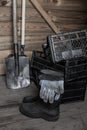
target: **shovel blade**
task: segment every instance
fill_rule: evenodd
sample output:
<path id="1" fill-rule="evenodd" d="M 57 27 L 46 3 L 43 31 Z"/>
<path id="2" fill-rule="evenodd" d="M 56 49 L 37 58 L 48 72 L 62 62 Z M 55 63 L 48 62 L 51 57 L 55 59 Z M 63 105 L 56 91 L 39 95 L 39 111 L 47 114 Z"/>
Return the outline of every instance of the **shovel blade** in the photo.
<path id="1" fill-rule="evenodd" d="M 19 56 L 19 74 L 17 77 L 15 74 L 15 63 L 14 56 L 12 56 L 7 58 L 6 58 L 5 62 L 6 66 L 6 80 L 7 88 L 16 89 L 28 87 L 30 85 L 30 81 L 29 68 L 29 58 L 25 56 Z"/>

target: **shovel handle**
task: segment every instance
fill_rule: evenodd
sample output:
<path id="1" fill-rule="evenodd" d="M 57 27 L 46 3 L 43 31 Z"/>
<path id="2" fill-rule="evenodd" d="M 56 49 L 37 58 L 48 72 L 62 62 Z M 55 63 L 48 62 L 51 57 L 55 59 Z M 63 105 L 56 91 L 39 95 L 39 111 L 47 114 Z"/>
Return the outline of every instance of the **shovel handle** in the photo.
<path id="1" fill-rule="evenodd" d="M 22 28 L 21 41 L 21 55 L 23 56 L 24 55 L 25 43 L 25 16 L 26 4 L 26 0 L 22 0 Z"/>
<path id="2" fill-rule="evenodd" d="M 26 44 L 24 43 L 25 39 L 25 12 L 26 4 L 26 0 L 22 0 L 22 32 L 21 41 L 21 45 L 22 45 Z"/>
<path id="3" fill-rule="evenodd" d="M 15 66 L 15 75 L 18 76 L 19 74 L 19 56 L 18 52 L 19 48 L 18 49 L 18 44 L 14 44 L 14 54 Z"/>
<path id="4" fill-rule="evenodd" d="M 19 74 L 19 56 L 18 49 L 19 51 L 18 46 L 18 42 L 17 29 L 17 0 L 13 0 L 13 34 L 14 48 L 14 56 L 15 70 L 15 75 L 18 76 Z"/>
<path id="5" fill-rule="evenodd" d="M 14 37 L 13 41 L 14 39 L 14 44 L 17 44 L 18 42 L 17 29 L 17 0 L 13 0 L 13 39 Z"/>

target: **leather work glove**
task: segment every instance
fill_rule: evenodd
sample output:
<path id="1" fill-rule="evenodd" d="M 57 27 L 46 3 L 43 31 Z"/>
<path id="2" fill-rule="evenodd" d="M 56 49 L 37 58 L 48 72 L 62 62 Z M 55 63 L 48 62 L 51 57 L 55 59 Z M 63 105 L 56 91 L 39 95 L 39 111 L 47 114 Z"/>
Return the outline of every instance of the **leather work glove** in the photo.
<path id="1" fill-rule="evenodd" d="M 64 81 L 63 80 L 57 81 L 42 80 L 41 80 L 40 81 L 39 83 L 41 87 L 40 90 L 40 98 L 44 100 L 43 101 L 47 103 L 49 100 L 49 103 L 53 103 L 55 101 L 59 100 L 60 96 L 60 95 L 64 93 Z"/>

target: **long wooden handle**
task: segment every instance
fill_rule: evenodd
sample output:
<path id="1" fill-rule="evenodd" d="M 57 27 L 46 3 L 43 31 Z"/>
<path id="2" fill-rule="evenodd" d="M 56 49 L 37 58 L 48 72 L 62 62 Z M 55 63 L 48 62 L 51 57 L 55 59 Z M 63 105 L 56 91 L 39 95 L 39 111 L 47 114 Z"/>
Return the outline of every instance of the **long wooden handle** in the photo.
<path id="1" fill-rule="evenodd" d="M 18 42 L 17 29 L 17 0 L 13 0 L 13 36 L 14 44 L 17 44 Z"/>
<path id="2" fill-rule="evenodd" d="M 26 0 L 22 0 L 22 30 L 21 41 L 21 45 L 24 46 L 25 44 L 25 14 L 26 4 Z"/>
<path id="3" fill-rule="evenodd" d="M 33 5 L 41 15 L 48 24 L 50 27 L 54 32 L 54 33 L 58 34 L 56 33 L 60 33 L 60 29 L 59 31 L 58 29 L 55 24 L 54 24 L 49 16 L 41 6 L 37 0 L 30 0 Z"/>
<path id="4" fill-rule="evenodd" d="M 14 54 L 15 68 L 15 75 L 18 76 L 19 74 L 19 58 L 18 49 L 19 51 L 18 45 L 18 41 L 17 28 L 17 0 L 13 0 L 13 29 L 14 43 Z"/>

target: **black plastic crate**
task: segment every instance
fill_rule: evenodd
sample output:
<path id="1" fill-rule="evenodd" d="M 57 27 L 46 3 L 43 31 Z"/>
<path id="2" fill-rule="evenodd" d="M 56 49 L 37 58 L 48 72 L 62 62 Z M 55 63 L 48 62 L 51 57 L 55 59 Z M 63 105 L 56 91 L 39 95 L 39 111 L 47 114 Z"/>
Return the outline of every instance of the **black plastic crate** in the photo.
<path id="1" fill-rule="evenodd" d="M 65 83 L 64 87 L 65 91 L 70 91 L 73 90 L 71 91 L 81 89 L 85 89 L 87 81 L 84 79 L 82 80 L 78 80 L 70 82 L 65 82 Z"/>
<path id="2" fill-rule="evenodd" d="M 84 101 L 85 96 L 85 92 L 84 90 L 84 94 L 79 96 L 69 97 L 65 98 L 67 97 L 63 98 L 61 98 L 61 104 L 66 103 L 68 103 L 80 101 Z"/>
<path id="3" fill-rule="evenodd" d="M 86 88 L 87 81 L 85 79 L 83 80 L 77 80 L 73 82 L 69 82 L 65 83 L 64 88 L 64 94 L 63 94 L 61 99 L 61 103 L 65 103 L 77 101 L 81 101 L 82 100 L 83 102 L 85 98 Z"/>
<path id="4" fill-rule="evenodd" d="M 62 65 L 58 64 L 55 64 L 46 59 L 43 53 L 44 52 L 37 51 L 33 51 L 33 53 L 31 61 L 31 67 L 33 67 L 33 69 L 37 69 L 39 71 L 43 69 L 47 69 L 56 70 L 60 71 L 64 73 L 64 69 L 65 70 L 63 65 L 61 64 Z"/>
<path id="5" fill-rule="evenodd" d="M 61 61 L 61 62 L 55 64 L 59 64 L 62 65 L 65 69 L 65 75 L 64 73 L 65 78 L 65 82 L 70 81 L 82 79 L 85 79 L 83 78 L 87 79 L 87 57 L 77 57 L 79 58 L 74 58 L 66 60 Z"/>
<path id="6" fill-rule="evenodd" d="M 46 59 L 43 53 L 44 52 L 38 51 L 33 51 L 31 62 L 31 66 L 33 78 L 37 86 L 38 85 L 39 87 L 38 83 L 39 85 L 38 81 L 38 77 L 40 73 L 41 70 L 44 69 L 48 69 L 61 72 L 64 78 L 64 70 L 65 70 L 63 66 L 59 64 L 55 64 Z"/>
<path id="7" fill-rule="evenodd" d="M 79 97 L 83 95 L 84 97 L 85 93 L 85 90 L 87 89 L 81 89 L 83 88 L 76 90 L 72 90 L 66 91 L 65 89 L 65 91 L 62 98 L 65 98 L 63 99 L 67 98 L 71 98 L 74 97 L 72 98 L 79 96 Z"/>
<path id="8" fill-rule="evenodd" d="M 80 57 L 76 58 L 73 58 L 69 60 L 66 60 L 65 63 L 65 82 L 75 80 L 82 79 L 86 78 L 84 79 L 87 79 L 87 57 Z"/>
<path id="9" fill-rule="evenodd" d="M 61 100 L 61 103 L 65 103 L 79 101 L 84 101 L 85 97 L 86 89 L 81 89 L 83 88 L 75 90 L 68 91 L 64 91 L 64 95 L 63 93 Z"/>
<path id="10" fill-rule="evenodd" d="M 41 70 L 44 69 L 49 69 L 58 71 L 61 70 L 61 72 L 65 73 L 64 91 L 64 95 L 63 93 L 61 100 L 61 103 L 66 103 L 71 102 L 84 100 L 85 96 L 86 86 L 87 81 L 86 83 L 86 78 L 87 78 L 85 74 L 85 78 L 81 78 L 84 76 L 84 72 L 80 77 L 76 77 L 74 74 L 74 78 L 72 75 L 72 78 L 67 76 L 68 75 L 68 71 L 66 71 L 70 68 L 72 68 L 71 71 L 72 73 L 73 70 L 77 72 L 78 73 L 79 71 L 83 69 L 83 70 L 85 69 L 84 65 L 87 63 L 87 59 L 86 57 L 74 58 L 70 60 L 65 60 L 59 63 L 55 64 L 50 61 L 49 61 L 46 59 L 45 58 L 42 52 L 40 52 L 34 51 L 33 54 L 31 62 L 31 65 L 33 69 L 32 68 L 34 79 L 35 77 L 35 81 L 38 87 L 39 85 L 38 79 L 38 75 L 39 75 Z M 77 68 L 80 67 L 82 67 L 82 69 L 80 68 L 80 70 Z M 69 74 L 73 74 L 71 73 L 69 72 Z M 79 79 L 81 80 L 76 80 Z"/>
<path id="11" fill-rule="evenodd" d="M 31 67 L 32 65 L 33 69 L 35 69 L 39 71 L 42 69 L 49 69 L 53 70 L 60 71 L 63 73 L 64 73 L 65 79 L 64 77 L 65 81 L 66 82 L 76 80 L 83 79 L 85 79 L 83 78 L 87 79 L 87 57 L 83 57 L 73 58 L 68 60 L 64 60 L 60 62 L 55 64 L 52 62 L 46 59 L 43 53 L 39 51 L 34 51 L 33 54 L 31 62 Z"/>
<path id="12" fill-rule="evenodd" d="M 47 50 L 48 55 L 50 53 L 49 58 L 51 54 L 52 61 L 55 62 L 53 63 L 58 62 L 62 60 L 65 60 L 77 57 L 86 56 L 87 56 L 87 30 L 80 30 L 82 31 L 77 31 L 66 33 L 54 35 L 49 36 L 48 38 L 48 42 L 49 46 L 48 48 L 46 47 L 45 49 L 45 53 Z M 50 48 L 50 52 L 49 53 L 49 49 L 47 49 Z"/>

